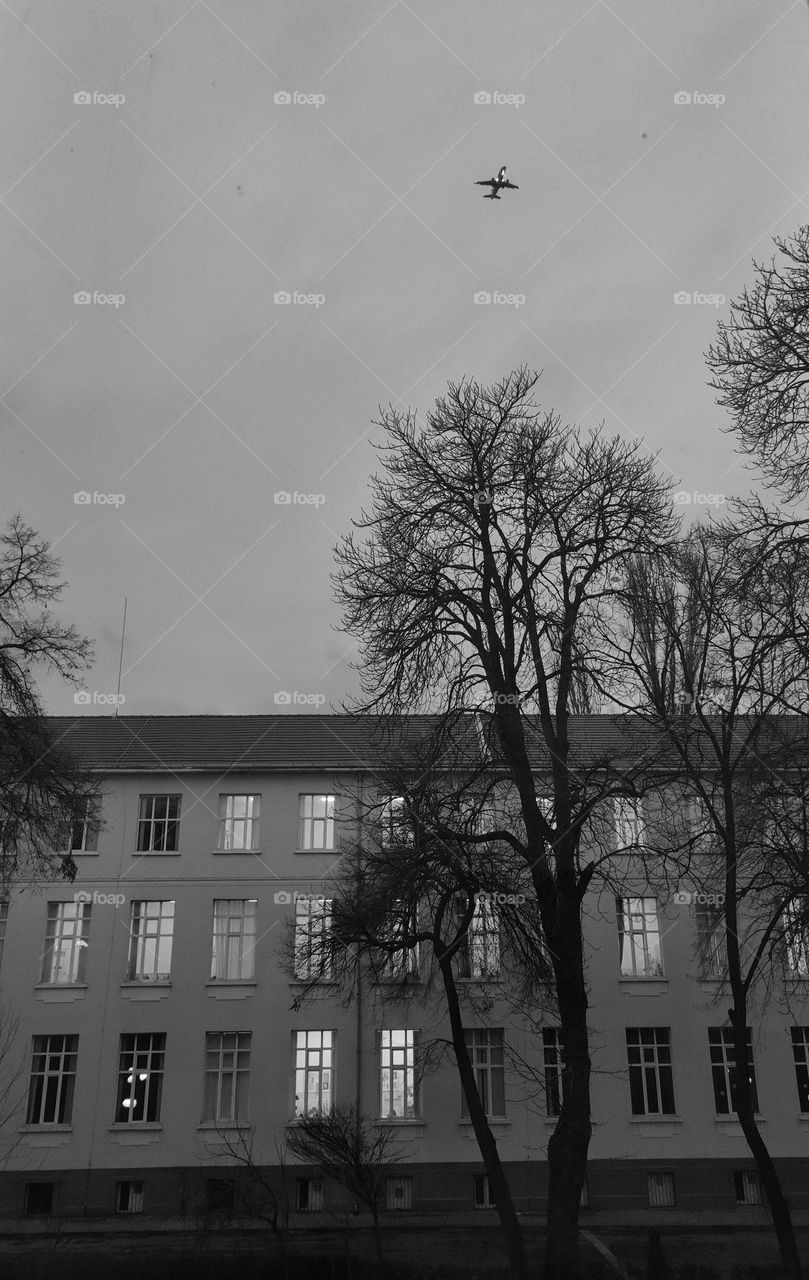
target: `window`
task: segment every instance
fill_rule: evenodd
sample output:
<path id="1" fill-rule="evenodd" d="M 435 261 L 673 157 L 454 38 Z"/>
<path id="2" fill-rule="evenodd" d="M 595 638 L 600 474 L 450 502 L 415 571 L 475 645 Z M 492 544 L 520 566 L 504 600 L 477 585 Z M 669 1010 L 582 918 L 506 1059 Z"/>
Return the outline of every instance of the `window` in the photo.
<path id="1" fill-rule="evenodd" d="M 736 1063 L 732 1028 L 709 1028 L 708 1031 L 713 1084 L 716 1109 L 717 1114 L 727 1114 L 737 1111 L 736 1098 Z M 754 1112 L 758 1112 L 758 1103 L 754 1068 L 752 1060 L 751 1033 L 748 1027 L 746 1034 L 750 1067 L 750 1082 Z"/>
<path id="2" fill-rule="evenodd" d="M 412 1209 L 412 1192 L 413 1180 L 411 1176 L 399 1176 L 386 1179 L 386 1207 L 387 1211 L 407 1210 Z"/>
<path id="3" fill-rule="evenodd" d="M 138 1033 L 121 1035 L 117 1098 L 115 1119 L 117 1123 L 135 1124 L 159 1121 L 163 1079 L 166 1037 L 164 1033 Z"/>
<path id="4" fill-rule="evenodd" d="M 413 916 L 409 916 L 406 904 L 401 900 L 396 900 L 382 932 L 390 945 L 399 949 L 383 952 L 379 980 L 385 982 L 401 982 L 418 976 L 419 962 L 419 950 L 417 942 L 409 946 L 405 945 L 406 939 L 416 931 L 417 923 Z"/>
<path id="5" fill-rule="evenodd" d="M 382 833 L 382 848 L 391 848 L 399 846 L 409 846 L 413 844 L 413 827 L 405 803 L 405 796 L 390 796 L 383 804 L 381 817 Z"/>
<path id="6" fill-rule="evenodd" d="M 478 1094 L 487 1116 L 505 1116 L 504 1067 L 504 1034 L 502 1029 L 479 1029 L 466 1029 L 464 1034 L 474 1073 Z M 469 1112 L 464 1095 L 462 1101 L 462 1114 L 468 1116 Z"/>
<path id="7" fill-rule="evenodd" d="M 671 1061 L 670 1030 L 662 1027 L 650 1028 L 626 1028 L 626 1035 L 632 1115 L 674 1114 L 675 1109 Z"/>
<path id="8" fill-rule="evenodd" d="M 723 907 L 705 903 L 697 902 L 695 906 L 695 916 L 699 956 L 703 975 L 707 977 L 723 977 L 726 967 L 726 931 L 724 911 Z"/>
<path id="9" fill-rule="evenodd" d="M 296 1207 L 298 1212 L 315 1212 L 322 1211 L 324 1207 L 324 1185 L 322 1179 L 304 1177 L 296 1180 Z"/>
<path id="10" fill-rule="evenodd" d="M 251 1046 L 251 1032 L 207 1032 L 205 1047 L 205 1084 L 203 1114 L 203 1122 L 214 1123 L 238 1123 L 246 1120 Z"/>
<path id="11" fill-rule="evenodd" d="M 141 1213 L 143 1209 L 143 1181 L 118 1181 L 116 1185 L 115 1206 L 116 1213 Z"/>
<path id="12" fill-rule="evenodd" d="M 253 850 L 259 848 L 260 795 L 243 794 L 219 794 L 219 816 L 218 849 L 224 851 L 236 851 Z"/>
<path id="13" fill-rule="evenodd" d="M 647 1175 L 648 1201 L 651 1208 L 676 1207 L 675 1179 L 673 1171 L 651 1173 Z"/>
<path id="14" fill-rule="evenodd" d="M 786 905 L 783 917 L 783 926 L 786 945 L 786 967 L 791 976 L 809 977 L 809 935 L 807 931 L 807 902 L 802 898 L 796 898 Z"/>
<path id="15" fill-rule="evenodd" d="M 547 1115 L 553 1117 L 559 1116 L 561 1112 L 562 1094 L 562 1071 L 561 1028 L 546 1027 L 542 1029 L 544 1062 L 546 1110 Z"/>
<path id="16" fill-rule="evenodd" d="M 40 982 L 50 984 L 63 984 L 82 983 L 85 979 L 85 961 L 88 944 L 91 909 L 90 902 L 48 902 L 45 947 L 43 955 Z"/>
<path id="17" fill-rule="evenodd" d="M 255 944 L 257 900 L 214 899 L 211 980 L 218 981 L 253 980 L 255 976 Z"/>
<path id="18" fill-rule="evenodd" d="M 617 847 L 621 849 L 642 846 L 644 842 L 644 826 L 643 803 L 640 797 L 616 796 L 614 800 L 614 812 Z"/>
<path id="19" fill-rule="evenodd" d="M 737 1204 L 744 1205 L 758 1205 L 762 1203 L 761 1189 L 757 1171 L 735 1171 L 733 1177 Z"/>
<path id="20" fill-rule="evenodd" d="M 205 1199 L 205 1216 L 214 1216 L 224 1220 L 230 1219 L 233 1215 L 235 1203 L 235 1184 L 233 1180 L 220 1178 L 210 1178 L 206 1180 Z"/>
<path id="21" fill-rule="evenodd" d="M 493 1207 L 495 1202 L 491 1196 L 487 1174 L 473 1174 L 473 1204 L 476 1209 L 488 1208 Z"/>
<path id="22" fill-rule="evenodd" d="M 100 801 L 93 797 L 86 797 L 83 802 L 72 824 L 69 839 L 70 847 L 69 851 L 74 854 L 79 854 L 97 851 L 100 826 Z"/>
<path id="23" fill-rule="evenodd" d="M 295 1034 L 295 1116 L 306 1115 L 314 1111 L 327 1115 L 331 1110 L 333 1078 L 332 1063 L 334 1032 L 330 1031 L 299 1031 Z"/>
<path id="24" fill-rule="evenodd" d="M 300 794 L 299 799 L 299 823 L 298 846 L 300 850 L 331 850 L 335 848 L 335 796 L 331 794 Z"/>
<path id="25" fill-rule="evenodd" d="M 33 1037 L 33 1052 L 26 1121 L 27 1125 L 70 1124 L 76 1072 L 78 1035 L 38 1035 Z"/>
<path id="26" fill-rule="evenodd" d="M 4 900 L 0 900 L 0 964 L 2 964 L 2 957 L 6 935 L 8 915 L 8 902 Z"/>
<path id="27" fill-rule="evenodd" d="M 380 1090 L 381 1094 L 380 1113 L 381 1118 L 414 1118 L 418 1113 L 418 1105 L 416 1071 L 416 1054 L 417 1032 L 410 1030 L 382 1030 L 380 1041 Z"/>
<path id="28" fill-rule="evenodd" d="M 332 971 L 332 900 L 313 895 L 308 897 L 297 896 L 295 906 L 296 910 L 294 956 L 294 976 L 299 980 L 330 979 Z"/>
<path id="29" fill-rule="evenodd" d="M 51 1215 L 53 1207 L 54 1191 L 54 1182 L 35 1182 L 26 1184 L 25 1189 L 24 1212 L 26 1216 L 46 1216 Z"/>
<path id="30" fill-rule="evenodd" d="M 481 980 L 498 977 L 500 966 L 500 945 L 499 926 L 495 907 L 488 895 L 480 894 L 476 898 L 474 913 L 468 925 L 465 942 L 458 952 L 460 977 Z M 461 928 L 468 912 L 467 898 L 459 897 L 456 901 L 456 913 L 457 927 Z"/>
<path id="31" fill-rule="evenodd" d="M 616 905 L 618 921 L 620 968 L 621 975 L 627 977 L 661 977 L 663 972 L 657 898 L 652 897 L 634 898 L 616 898 Z"/>
<path id="32" fill-rule="evenodd" d="M 127 978 L 131 981 L 147 982 L 168 980 L 170 976 L 175 904 L 173 900 L 134 900 L 131 905 L 130 940 Z"/>
<path id="33" fill-rule="evenodd" d="M 178 850 L 179 827 L 181 795 L 172 795 L 149 794 L 140 796 L 137 850 L 145 852 L 165 852 Z"/>
<path id="34" fill-rule="evenodd" d="M 791 1031 L 791 1037 L 800 1107 L 801 1113 L 809 1113 L 809 1027 L 800 1027 L 792 1026 Z"/>

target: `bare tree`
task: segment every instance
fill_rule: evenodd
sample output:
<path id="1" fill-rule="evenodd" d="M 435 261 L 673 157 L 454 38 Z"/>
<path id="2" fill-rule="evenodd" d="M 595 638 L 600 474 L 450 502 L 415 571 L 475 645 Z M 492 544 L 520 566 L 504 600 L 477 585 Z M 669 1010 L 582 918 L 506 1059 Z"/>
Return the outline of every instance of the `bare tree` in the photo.
<path id="1" fill-rule="evenodd" d="M 299 1116 L 289 1134 L 289 1147 L 298 1156 L 344 1186 L 371 1213 L 377 1261 L 382 1266 L 383 1256 L 379 1212 L 380 1199 L 388 1172 L 402 1156 L 396 1149 L 396 1134 L 391 1128 L 375 1125 L 363 1116 L 356 1107 L 335 1105 L 328 1113 L 312 1112 Z"/>
<path id="2" fill-rule="evenodd" d="M 281 1263 L 283 1280 L 290 1280 L 289 1261 L 289 1235 L 292 1206 L 288 1182 L 287 1163 L 287 1143 L 275 1144 L 275 1163 L 269 1164 L 254 1154 L 254 1135 L 244 1127 L 220 1124 L 216 1126 L 217 1135 L 224 1148 L 224 1157 L 239 1176 L 234 1181 L 234 1207 L 241 1215 L 261 1223 L 269 1229 L 278 1246 Z M 213 1157 L 223 1159 L 222 1148 L 209 1145 L 208 1150 Z"/>
<path id="3" fill-rule="evenodd" d="M 24 1106 L 27 1090 L 27 1059 L 19 1041 L 19 1020 L 5 1000 L 0 1000 L 0 1158 L 6 1160 L 22 1137 L 18 1125 L 12 1129 L 12 1122 Z"/>
<path id="4" fill-rule="evenodd" d="M 767 524 L 755 526 L 749 504 L 742 504 L 735 519 L 695 527 L 657 577 L 629 573 L 625 600 L 629 624 L 623 647 L 644 692 L 642 715 L 665 739 L 672 753 L 672 773 L 690 793 L 700 851 L 701 879 L 724 904 L 723 937 L 717 935 L 717 920 L 710 926 L 712 958 L 718 957 L 733 1004 L 729 1011 L 734 1067 L 733 1107 L 757 1166 L 778 1240 L 784 1274 L 796 1280 L 802 1275 L 793 1224 L 776 1169 L 757 1124 L 748 1029 L 756 986 L 773 979 L 772 959 L 794 950 L 807 923 L 807 762 L 809 758 L 807 653 L 809 649 L 809 567 L 805 553 L 805 530 L 781 523 L 775 540 Z M 671 701 L 674 678 L 682 682 L 682 700 Z M 803 895 L 799 910 L 788 910 Z"/>
<path id="5" fill-rule="evenodd" d="M 731 412 L 733 430 L 743 451 L 755 459 L 773 485 L 790 501 L 809 491 L 809 226 L 802 226 L 792 237 L 774 239 L 782 260 L 771 259 L 770 265 L 754 263 L 756 282 L 731 303 L 731 321 L 718 323 L 718 339 L 706 355 L 713 377 L 711 384 L 719 393 L 719 403 Z"/>
<path id="6" fill-rule="evenodd" d="M 511 837 L 530 874 L 551 959 L 563 1047 L 563 1099 L 560 1117 L 548 1146 L 549 1177 L 546 1274 L 549 1280 L 577 1275 L 578 1212 L 590 1138 L 590 1061 L 582 936 L 582 903 L 596 867 L 580 861 L 581 834 L 596 799 L 619 790 L 619 775 L 590 771 L 591 788 L 583 784 L 568 725 L 583 679 L 604 695 L 609 675 L 598 634 L 608 626 L 628 559 L 663 557 L 676 531 L 666 484 L 636 445 L 563 427 L 557 415 L 539 412 L 530 395 L 538 378 L 521 369 L 490 389 L 471 381 L 451 386 L 420 431 L 412 415 L 390 409 L 382 416 L 384 474 L 373 478 L 373 509 L 356 523 L 363 540 L 350 535 L 338 547 L 337 593 L 344 610 L 344 628 L 359 640 L 362 690 L 357 709 L 399 715 L 423 710 L 486 709 L 505 773 L 518 793 L 523 838 Z M 546 762 L 554 818 L 550 822 L 536 796 L 536 757 Z"/>
<path id="7" fill-rule="evenodd" d="M 58 622 L 48 606 L 61 595 L 64 585 L 59 579 L 60 562 L 50 554 L 49 546 L 17 514 L 0 536 L 0 882 L 5 891 L 13 878 L 63 875 L 72 880 L 77 871 L 72 859 L 57 856 L 65 849 L 66 832 L 87 817 L 87 806 L 95 794 L 95 786 L 70 757 L 44 720 L 33 681 L 32 668 L 39 663 L 73 682 L 91 660 L 91 644 L 72 627 Z"/>

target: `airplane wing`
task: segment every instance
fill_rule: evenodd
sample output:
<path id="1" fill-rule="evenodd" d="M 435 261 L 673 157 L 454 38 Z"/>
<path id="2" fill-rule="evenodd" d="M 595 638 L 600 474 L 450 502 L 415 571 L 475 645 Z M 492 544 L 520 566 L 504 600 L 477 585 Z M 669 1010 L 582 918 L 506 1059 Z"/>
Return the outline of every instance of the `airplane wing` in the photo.
<path id="1" fill-rule="evenodd" d="M 495 179 L 491 179 L 487 180 L 476 180 L 474 184 L 477 185 L 488 185 L 493 187 L 493 188 L 497 186 L 497 183 Z"/>
<path id="2" fill-rule="evenodd" d="M 520 189 L 517 185 L 512 183 L 509 181 L 504 181 L 501 185 L 506 188 L 513 189 Z"/>

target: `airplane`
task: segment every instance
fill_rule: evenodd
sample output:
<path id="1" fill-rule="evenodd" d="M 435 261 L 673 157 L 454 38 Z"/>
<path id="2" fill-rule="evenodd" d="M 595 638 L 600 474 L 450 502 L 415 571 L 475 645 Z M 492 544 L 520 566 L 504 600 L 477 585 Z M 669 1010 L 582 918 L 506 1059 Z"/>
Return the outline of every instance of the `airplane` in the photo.
<path id="1" fill-rule="evenodd" d="M 507 180 L 505 176 L 506 172 L 506 166 L 502 166 L 496 178 L 475 181 L 475 185 L 486 185 L 492 187 L 492 191 L 482 198 L 495 199 L 500 199 L 499 192 L 502 188 L 513 189 L 520 189 L 516 185 Z"/>

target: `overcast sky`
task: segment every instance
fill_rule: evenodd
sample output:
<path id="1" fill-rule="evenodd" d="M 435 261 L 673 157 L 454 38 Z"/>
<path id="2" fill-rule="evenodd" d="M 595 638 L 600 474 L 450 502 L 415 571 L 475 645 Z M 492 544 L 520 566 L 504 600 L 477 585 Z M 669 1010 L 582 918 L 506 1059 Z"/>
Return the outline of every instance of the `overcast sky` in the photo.
<path id="1" fill-rule="evenodd" d="M 124 596 L 129 597 L 122 691 L 128 713 L 261 713 L 279 709 L 278 692 L 294 696 L 287 710 L 328 709 L 355 689 L 350 646 L 331 596 L 332 547 L 367 500 L 379 403 L 428 411 L 450 381 L 469 375 L 491 382 L 523 363 L 544 372 L 537 394 L 565 420 L 641 438 L 701 516 L 708 495 L 733 496 L 754 484 L 708 388 L 703 354 L 730 299 L 752 280 L 751 260 L 771 257 L 773 237 L 808 221 L 809 13 L 805 0 L 518 0 L 506 6 L 474 0 L 280 4 L 254 0 L 0 0 L 4 145 L 0 160 L 3 329 L 0 413 L 2 519 L 17 511 L 54 545 L 68 583 L 59 612 L 96 640 L 97 661 L 85 684 L 94 701 L 78 710 L 98 714 L 116 687 Z M 39 684 L 50 714 L 72 714 L 74 689 L 46 676 Z M 474 184 L 505 165 L 520 190 L 490 202 Z"/>

